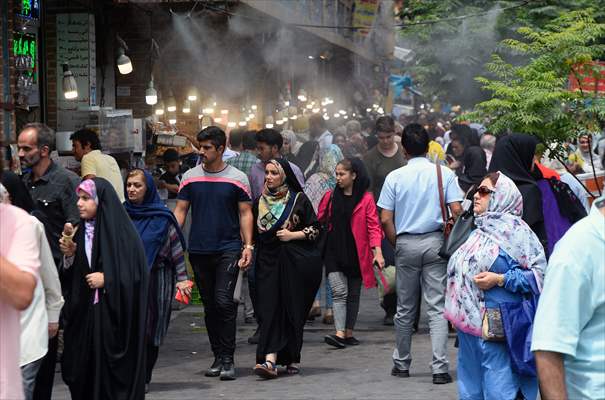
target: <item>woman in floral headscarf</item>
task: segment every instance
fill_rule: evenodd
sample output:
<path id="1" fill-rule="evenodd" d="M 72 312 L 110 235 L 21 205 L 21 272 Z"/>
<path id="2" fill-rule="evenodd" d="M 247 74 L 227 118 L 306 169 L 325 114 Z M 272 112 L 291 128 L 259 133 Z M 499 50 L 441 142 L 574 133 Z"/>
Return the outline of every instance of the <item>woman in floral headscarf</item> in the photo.
<path id="1" fill-rule="evenodd" d="M 300 356 L 303 340 L 303 332 L 306 318 L 321 280 L 321 257 L 315 241 L 319 234 L 319 225 L 314 211 L 309 200 L 303 192 L 288 162 L 282 159 L 269 161 L 265 168 L 266 174 L 264 191 L 253 207 L 256 224 L 256 269 L 257 301 L 255 311 L 258 319 L 260 334 L 257 350 L 255 372 L 259 376 L 265 378 L 277 377 L 277 364 L 284 365 L 288 374 L 295 374 L 299 371 L 295 364 L 300 362 Z"/>
<path id="2" fill-rule="evenodd" d="M 334 189 L 336 185 L 336 179 L 335 172 L 337 164 L 345 158 L 341 150 L 337 145 L 333 144 L 321 153 L 318 171 L 309 177 L 305 183 L 304 192 L 310 200 L 314 210 L 317 214 L 320 202 L 326 193 Z M 321 306 L 321 293 L 324 292 L 325 298 L 323 323 L 330 324 L 334 323 L 332 310 L 333 302 L 330 285 L 324 282 L 318 292 L 309 315 L 311 319 L 322 315 Z"/>
<path id="3" fill-rule="evenodd" d="M 525 295 L 533 292 L 532 288 L 541 288 L 546 261 L 544 250 L 538 238 L 522 219 L 523 201 L 521 194 L 512 180 L 500 172 L 489 173 L 481 183 L 474 197 L 475 229 L 464 244 L 453 254 L 448 264 L 448 276 L 445 309 L 445 316 L 458 330 L 459 345 L 458 360 L 458 380 L 459 398 L 464 399 L 517 399 L 520 393 L 524 399 L 536 399 L 538 387 L 536 378 L 517 374 L 511 366 L 511 357 L 506 342 L 484 340 L 482 336 L 483 318 L 488 310 L 499 309 L 501 303 L 521 302 Z"/>

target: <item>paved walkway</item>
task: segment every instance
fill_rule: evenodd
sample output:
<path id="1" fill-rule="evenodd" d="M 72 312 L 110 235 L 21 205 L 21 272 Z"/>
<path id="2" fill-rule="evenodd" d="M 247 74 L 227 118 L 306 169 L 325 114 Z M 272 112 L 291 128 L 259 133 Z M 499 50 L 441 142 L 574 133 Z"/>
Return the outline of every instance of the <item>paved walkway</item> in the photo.
<path id="1" fill-rule="evenodd" d="M 323 336 L 332 332 L 332 328 L 317 321 L 307 325 L 301 363 L 302 371 L 299 376 L 284 376 L 272 381 L 260 381 L 252 372 L 255 359 L 255 346 L 248 345 L 246 340 L 254 332 L 254 325 L 245 325 L 239 317 L 236 359 L 238 380 L 230 382 L 222 382 L 215 378 L 207 378 L 202 374 L 212 361 L 209 345 L 203 322 L 203 310 L 199 307 L 190 307 L 175 313 L 165 344 L 162 346 L 147 399 L 167 400 L 208 399 L 267 399 L 435 399 L 444 400 L 457 398 L 456 384 L 433 385 L 430 367 L 431 354 L 429 337 L 425 318 L 421 319 L 420 332 L 413 337 L 413 361 L 410 379 L 390 377 L 391 357 L 394 341 L 393 327 L 382 326 L 383 311 L 379 308 L 375 290 L 364 291 L 356 336 L 363 343 L 359 346 L 340 350 L 333 349 L 323 343 Z M 69 399 L 68 390 L 57 373 L 53 399 Z M 450 358 L 452 375 L 455 379 L 455 355 L 454 340 L 450 338 Z"/>

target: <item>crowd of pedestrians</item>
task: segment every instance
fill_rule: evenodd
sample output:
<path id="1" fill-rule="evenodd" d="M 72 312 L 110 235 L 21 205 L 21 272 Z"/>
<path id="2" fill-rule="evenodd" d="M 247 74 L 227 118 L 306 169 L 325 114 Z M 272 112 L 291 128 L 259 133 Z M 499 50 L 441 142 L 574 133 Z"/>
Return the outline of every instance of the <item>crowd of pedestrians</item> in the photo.
<path id="1" fill-rule="evenodd" d="M 257 345 L 256 360 L 249 360 L 254 373 L 264 379 L 276 379 L 280 367 L 289 375 L 302 373 L 304 325 L 321 314 L 335 332 L 324 337 L 325 345 L 339 349 L 358 346 L 365 340 L 354 336 L 362 288 L 391 285 L 392 292 L 375 301 L 385 309 L 384 324 L 394 325 L 394 347 L 390 375 L 403 379 L 415 374 L 410 350 L 422 303 L 426 303 L 432 354 L 432 383 L 451 383 L 447 335 L 456 331 L 458 395 L 463 399 L 537 399 L 582 398 L 605 398 L 605 198 L 596 199 L 590 210 L 587 195 L 572 175 L 603 168 L 605 141 L 584 133 L 568 145 L 569 155 L 563 171 L 534 136 L 519 133 L 496 137 L 475 124 L 435 124 L 425 119 L 378 117 L 369 134 L 357 120 L 331 130 L 320 114 L 309 118 L 308 139 L 290 130 L 225 131 L 214 125 L 197 134 L 198 163 L 186 171 L 175 148 L 162 153 L 163 172 L 157 179 L 146 169 L 132 168 L 123 178 L 115 158 L 103 153 L 97 133 L 83 128 L 71 135 L 74 157 L 81 163 L 80 176 L 53 161 L 55 134 L 47 125 L 27 124 L 17 135 L 22 176 L 0 169 L 0 399 L 51 399 L 60 335 L 62 339 L 61 375 L 74 399 L 142 399 L 149 390 L 160 347 L 167 338 L 173 300 L 191 298 L 193 285 L 199 290 L 213 361 L 204 374 L 225 381 L 237 379 L 235 364 L 238 305 L 242 280 L 247 279 L 247 318 L 259 326 L 250 342 Z M 386 267 L 395 269 L 394 279 L 387 283 Z M 450 252 L 443 250 L 458 241 Z"/>

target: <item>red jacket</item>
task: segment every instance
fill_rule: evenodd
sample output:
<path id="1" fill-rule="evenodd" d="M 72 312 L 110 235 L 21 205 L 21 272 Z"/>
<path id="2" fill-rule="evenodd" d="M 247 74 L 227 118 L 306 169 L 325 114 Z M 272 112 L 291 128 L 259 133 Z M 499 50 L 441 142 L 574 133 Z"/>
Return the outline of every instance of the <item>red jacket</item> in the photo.
<path id="1" fill-rule="evenodd" d="M 360 270 L 364 285 L 367 288 L 376 287 L 376 282 L 373 271 L 373 255 L 372 248 L 381 246 L 381 242 L 384 236 L 379 220 L 377 210 L 373 196 L 370 192 L 366 192 L 358 204 L 354 208 L 351 221 L 351 228 L 355 241 L 359 262 Z M 332 191 L 328 191 L 324 196 L 320 202 L 318 210 L 318 218 L 321 222 L 326 216 L 326 212 L 330 217 L 333 210 L 327 210 L 327 208 Z"/>

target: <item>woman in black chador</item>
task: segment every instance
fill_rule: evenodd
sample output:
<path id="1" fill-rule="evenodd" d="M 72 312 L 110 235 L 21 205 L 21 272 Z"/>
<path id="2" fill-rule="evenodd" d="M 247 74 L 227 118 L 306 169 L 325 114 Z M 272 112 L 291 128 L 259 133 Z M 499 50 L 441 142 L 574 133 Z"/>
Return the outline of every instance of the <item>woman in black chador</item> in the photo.
<path id="1" fill-rule="evenodd" d="M 322 278 L 322 260 L 316 241 L 319 234 L 319 224 L 311 203 L 302 190 L 287 161 L 279 160 L 271 160 L 266 166 L 265 188 L 262 195 L 255 203 L 254 207 L 257 256 L 255 269 L 257 290 L 257 303 L 254 308 L 258 318 L 260 332 L 255 373 L 264 378 L 273 378 L 277 376 L 276 364 L 285 365 L 287 374 L 296 374 L 300 370 L 294 365 L 300 362 L 304 325 Z"/>
<path id="2" fill-rule="evenodd" d="M 74 400 L 133 400 L 144 399 L 145 357 L 144 353 L 148 282 L 147 262 L 141 240 L 112 186 L 105 179 L 96 178 L 83 181 L 77 188 L 79 209 L 81 220 L 73 240 L 66 238 L 72 234 L 72 227 L 67 223 L 60 244 L 65 257 L 66 302 L 63 309 L 65 321 L 64 334 L 64 350 L 62 358 L 62 374 Z"/>

